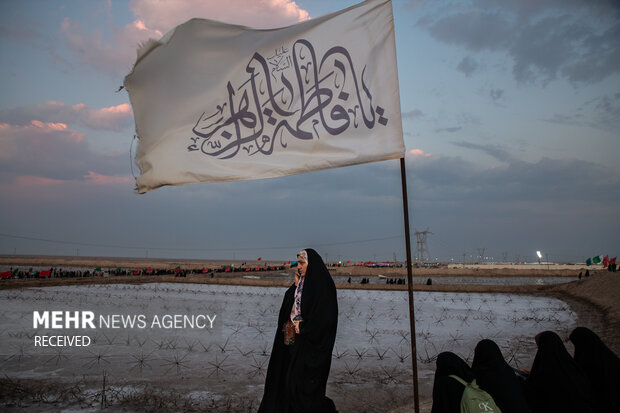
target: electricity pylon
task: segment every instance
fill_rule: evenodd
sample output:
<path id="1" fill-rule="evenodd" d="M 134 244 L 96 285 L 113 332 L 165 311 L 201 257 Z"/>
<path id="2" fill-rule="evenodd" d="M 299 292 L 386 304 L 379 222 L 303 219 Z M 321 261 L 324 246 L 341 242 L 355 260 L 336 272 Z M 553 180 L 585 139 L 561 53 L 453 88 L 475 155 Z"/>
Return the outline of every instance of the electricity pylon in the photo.
<path id="1" fill-rule="evenodd" d="M 426 261 L 430 261 L 430 254 L 428 248 L 426 244 L 427 240 L 427 235 L 432 234 L 427 227 L 427 229 L 423 231 L 415 231 L 414 234 L 416 237 L 416 242 L 415 263 L 422 263 Z"/>

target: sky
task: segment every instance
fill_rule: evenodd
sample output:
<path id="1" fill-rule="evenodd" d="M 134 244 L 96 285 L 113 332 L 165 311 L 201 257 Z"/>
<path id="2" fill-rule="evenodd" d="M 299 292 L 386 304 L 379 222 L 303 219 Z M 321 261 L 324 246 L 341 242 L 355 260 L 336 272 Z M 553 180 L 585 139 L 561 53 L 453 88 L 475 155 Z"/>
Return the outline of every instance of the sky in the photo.
<path id="1" fill-rule="evenodd" d="M 138 45 L 150 38 L 158 39 L 175 26 L 196 17 L 261 28 L 282 27 L 349 7 L 357 2 L 345 0 L 202 0 L 135 0 L 85 1 L 3 0 L 0 9 L 0 254 L 21 254 L 258 260 L 292 260 L 299 249 L 312 246 L 328 261 L 405 260 L 402 199 L 399 162 L 393 160 L 265 180 L 166 187 L 141 195 L 135 194 L 135 125 L 127 91 L 117 91 L 134 64 Z M 428 231 L 426 246 L 430 259 L 448 262 L 474 261 L 483 249 L 484 261 L 536 261 L 537 249 L 551 262 L 579 262 L 598 254 L 616 256 L 620 251 L 620 5 L 617 0 L 559 0 L 451 1 L 393 0 L 393 5 L 411 231 Z M 412 233 L 412 255 L 416 254 L 417 238 Z"/>

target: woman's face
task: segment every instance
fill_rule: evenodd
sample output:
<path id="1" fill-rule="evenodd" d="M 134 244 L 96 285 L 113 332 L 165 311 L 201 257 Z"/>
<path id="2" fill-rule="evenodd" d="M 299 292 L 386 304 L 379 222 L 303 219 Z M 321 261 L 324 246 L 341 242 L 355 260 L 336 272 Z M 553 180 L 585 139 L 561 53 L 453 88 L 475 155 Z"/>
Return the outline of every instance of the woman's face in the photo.
<path id="1" fill-rule="evenodd" d="M 307 270 L 308 264 L 306 261 L 300 260 L 298 262 L 298 267 L 297 274 L 301 277 L 305 276 Z"/>

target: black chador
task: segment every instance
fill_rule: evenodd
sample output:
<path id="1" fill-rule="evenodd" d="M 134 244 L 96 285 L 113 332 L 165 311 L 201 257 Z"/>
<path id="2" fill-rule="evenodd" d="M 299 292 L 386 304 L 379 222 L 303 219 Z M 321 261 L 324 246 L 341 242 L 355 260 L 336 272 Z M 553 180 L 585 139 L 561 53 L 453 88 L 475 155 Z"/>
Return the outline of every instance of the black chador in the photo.
<path id="1" fill-rule="evenodd" d="M 460 412 L 460 406 L 463 393 L 465 386 L 449 375 L 456 375 L 467 382 L 471 382 L 474 378 L 472 370 L 463 359 L 451 352 L 441 352 L 436 359 L 436 367 L 432 395 L 433 401 L 431 413 L 447 413 Z"/>
<path id="2" fill-rule="evenodd" d="M 476 379 L 478 386 L 490 394 L 500 409 L 502 413 L 530 413 L 523 391 L 521 380 L 515 374 L 513 369 L 505 360 L 498 345 L 494 341 L 487 339 L 483 339 L 477 345 L 475 349 L 472 365 L 472 370 Z"/>
<path id="3" fill-rule="evenodd" d="M 570 335 L 570 339 L 575 346 L 574 359 L 578 366 L 582 368 L 590 382 L 592 387 L 593 404 L 596 412 L 620 412 L 620 393 L 618 392 L 620 388 L 620 358 L 611 349 L 610 350 L 594 332 L 584 327 L 577 327 Z"/>
<path id="4" fill-rule="evenodd" d="M 282 329 L 285 322 L 290 318 L 295 296 L 296 284 L 291 285 L 286 291 L 279 314 L 276 332 L 267 372 L 263 398 L 257 413 L 332 413 L 336 411 L 333 401 L 325 396 L 327 380 L 329 375 L 338 319 L 338 310 L 336 289 L 333 281 L 321 257 L 313 249 L 307 249 L 308 265 L 301 297 L 301 315 L 300 332 L 294 336 L 294 345 L 285 345 Z"/>
<path id="5" fill-rule="evenodd" d="M 592 396 L 590 384 L 583 371 L 567 351 L 561 339 L 555 332 L 545 331 L 536 336 L 538 348 L 531 370 L 530 374 L 525 383 L 526 396 L 530 408 L 536 413 L 560 412 L 567 413 L 586 413 L 593 412 L 592 405 Z"/>

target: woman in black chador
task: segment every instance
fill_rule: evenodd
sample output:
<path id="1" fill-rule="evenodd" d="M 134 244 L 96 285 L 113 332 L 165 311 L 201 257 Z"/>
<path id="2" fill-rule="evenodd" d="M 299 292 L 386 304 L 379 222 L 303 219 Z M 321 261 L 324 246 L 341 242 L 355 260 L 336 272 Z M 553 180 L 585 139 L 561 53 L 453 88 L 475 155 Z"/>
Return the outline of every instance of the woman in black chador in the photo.
<path id="1" fill-rule="evenodd" d="M 505 360 L 498 345 L 494 341 L 487 339 L 483 339 L 477 345 L 475 349 L 472 365 L 472 370 L 477 382 L 478 386 L 491 395 L 497 405 L 503 413 L 530 413 L 529 409 L 523 393 L 521 380 L 515 374 L 514 370 Z"/>
<path id="2" fill-rule="evenodd" d="M 530 408 L 536 413 L 560 412 L 567 413 L 586 413 L 593 412 L 590 384 L 581 368 L 575 362 L 566 349 L 561 339 L 555 332 L 546 331 L 535 336 L 538 349 L 531 370 L 525 384 L 526 396 Z"/>
<path id="3" fill-rule="evenodd" d="M 436 368 L 432 395 L 433 401 L 431 413 L 460 413 L 461 400 L 465 386 L 449 375 L 455 375 L 467 382 L 471 382 L 474 378 L 473 372 L 467 363 L 457 355 L 451 352 L 443 352 L 438 355 L 436 362 Z"/>
<path id="4" fill-rule="evenodd" d="M 334 283 L 321 257 L 312 249 L 306 249 L 298 252 L 298 267 L 295 283 L 289 287 L 284 296 L 278 319 L 278 324 L 268 367 L 263 398 L 257 413 L 336 413 L 334 402 L 325 395 L 337 327 L 338 315 L 337 295 Z"/>
<path id="5" fill-rule="evenodd" d="M 620 358 L 610 349 L 603 343 L 599 336 L 589 329 L 584 327 L 576 327 L 569 337 L 575 348 L 574 357 L 575 362 L 581 367 L 590 381 L 593 392 L 593 403 L 596 412 L 620 412 L 620 393 L 618 392 L 620 388 Z"/>

